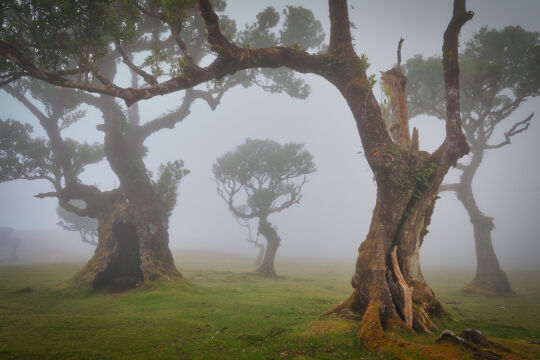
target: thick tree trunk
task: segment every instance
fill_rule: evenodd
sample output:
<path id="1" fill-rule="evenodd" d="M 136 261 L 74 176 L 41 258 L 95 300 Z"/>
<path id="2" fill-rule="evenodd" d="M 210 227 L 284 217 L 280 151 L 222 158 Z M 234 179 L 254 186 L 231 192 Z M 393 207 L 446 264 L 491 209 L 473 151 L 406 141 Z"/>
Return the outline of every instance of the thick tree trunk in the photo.
<path id="1" fill-rule="evenodd" d="M 93 257 L 75 278 L 79 281 L 90 282 L 95 289 L 105 289 L 111 291 L 123 290 L 162 279 L 169 280 L 182 277 L 174 265 L 173 258 L 168 246 L 168 215 L 163 203 L 154 190 L 142 159 L 143 151 L 138 141 L 128 142 L 124 127 L 126 119 L 116 104 L 111 101 L 103 109 L 105 124 L 105 153 L 109 164 L 120 180 L 120 189 L 124 197 L 103 210 L 98 220 L 98 230 L 99 244 Z"/>
<path id="2" fill-rule="evenodd" d="M 477 261 L 476 274 L 472 282 L 463 288 L 464 292 L 474 293 L 489 296 L 509 296 L 515 294 L 506 275 L 500 266 L 492 244 L 491 234 L 494 227 L 493 219 L 483 214 L 477 206 L 472 189 L 472 184 L 473 178 L 483 158 L 483 150 L 472 147 L 473 156 L 470 164 L 465 167 L 462 174 L 459 185 L 456 190 L 457 196 L 469 214 L 470 220 L 473 226 Z"/>
<path id="3" fill-rule="evenodd" d="M 265 218 L 260 218 L 258 228 L 259 233 L 263 235 L 267 241 L 267 245 L 264 253 L 264 257 L 262 263 L 255 271 L 255 273 L 261 276 L 266 277 L 277 277 L 275 270 L 274 264 L 275 256 L 281 240 L 277 234 L 276 230 L 272 226 Z"/>
<path id="4" fill-rule="evenodd" d="M 167 220 L 155 215 L 155 209 L 136 207 L 126 201 L 113 204 L 108 211 L 103 213 L 98 222 L 98 232 L 99 242 L 94 255 L 83 269 L 76 275 L 75 280 L 84 283 L 88 283 L 96 290 L 119 291 L 128 290 L 144 283 L 150 283 L 161 279 L 168 280 L 180 278 L 182 276 L 175 267 L 168 245 Z"/>
<path id="5" fill-rule="evenodd" d="M 390 329 L 396 327 L 408 328 L 406 321 L 411 323 L 411 319 L 406 319 L 408 300 L 412 300 L 412 327 L 419 331 L 430 332 L 437 329 L 431 319 L 443 317 L 445 313 L 434 293 L 423 278 L 419 260 L 419 252 L 430 221 L 437 195 L 437 188 L 441 180 L 423 153 L 418 153 L 402 160 L 401 169 L 396 169 L 393 176 L 377 178 L 378 188 L 377 199 L 369 232 L 365 240 L 360 246 L 355 272 L 351 281 L 354 291 L 349 298 L 336 306 L 331 312 L 362 317 L 362 321 L 360 334 L 367 346 L 376 348 L 381 339 L 382 329 Z M 399 271 L 392 265 L 392 251 L 395 246 L 397 250 L 396 254 Z M 400 273 L 411 292 L 404 290 L 404 284 L 400 280 Z M 403 152 L 404 158 L 411 154 Z M 422 172 L 427 176 L 417 176 Z"/>

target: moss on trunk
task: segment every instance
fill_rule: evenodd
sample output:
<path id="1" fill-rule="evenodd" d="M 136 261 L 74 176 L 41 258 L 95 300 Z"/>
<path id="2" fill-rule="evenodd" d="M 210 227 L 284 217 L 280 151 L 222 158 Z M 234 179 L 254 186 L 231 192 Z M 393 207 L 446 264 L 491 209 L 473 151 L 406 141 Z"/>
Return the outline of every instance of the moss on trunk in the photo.
<path id="1" fill-rule="evenodd" d="M 111 206 L 109 211 L 105 212 L 98 222 L 98 229 L 99 243 L 93 256 L 87 264 L 75 277 L 75 281 L 91 285 L 95 289 L 101 289 L 109 291 L 123 291 L 144 284 L 148 284 L 160 280 L 172 280 L 181 278 L 181 275 L 175 267 L 171 252 L 168 247 L 167 218 L 160 218 L 149 208 L 136 207 L 127 202 L 117 202 Z"/>

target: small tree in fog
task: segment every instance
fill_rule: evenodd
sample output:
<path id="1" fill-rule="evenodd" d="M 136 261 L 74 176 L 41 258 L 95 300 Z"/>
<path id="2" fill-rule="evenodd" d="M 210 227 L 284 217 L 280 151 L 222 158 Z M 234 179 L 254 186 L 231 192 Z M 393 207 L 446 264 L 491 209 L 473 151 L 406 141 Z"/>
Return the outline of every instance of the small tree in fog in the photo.
<path id="1" fill-rule="evenodd" d="M 58 225 L 67 231 L 79 232 L 82 242 L 94 246 L 98 246 L 97 220 L 89 217 L 83 217 L 78 215 L 59 206 L 58 206 L 56 210 L 59 217 Z M 79 200 L 72 200 L 70 203 L 74 206 L 76 206 L 82 209 L 86 206 L 84 202 Z"/>
<path id="2" fill-rule="evenodd" d="M 224 199 L 229 208 L 238 219 L 246 219 L 259 218 L 258 233 L 263 235 L 267 242 L 264 258 L 256 273 L 266 277 L 277 277 L 274 267 L 275 255 L 281 241 L 274 226 L 268 220 L 269 215 L 282 211 L 299 202 L 302 198 L 301 191 L 307 180 L 307 175 L 315 171 L 312 154 L 305 150 L 303 144 L 289 143 L 283 145 L 271 140 L 247 139 L 245 143 L 241 144 L 234 150 L 217 159 L 213 167 L 213 172 L 219 196 Z M 245 201 L 245 204 L 239 206 L 235 205 L 235 201 Z"/>

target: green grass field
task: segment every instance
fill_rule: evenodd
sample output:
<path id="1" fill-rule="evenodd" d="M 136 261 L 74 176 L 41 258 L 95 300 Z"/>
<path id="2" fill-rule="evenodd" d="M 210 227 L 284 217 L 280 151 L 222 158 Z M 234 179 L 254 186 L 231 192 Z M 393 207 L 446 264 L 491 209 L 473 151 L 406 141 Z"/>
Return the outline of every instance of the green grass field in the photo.
<path id="1" fill-rule="evenodd" d="M 363 349 L 356 336 L 357 325 L 354 321 L 320 318 L 321 314 L 350 294 L 349 281 L 353 264 L 279 262 L 277 269 L 282 276 L 278 279 L 263 279 L 248 274 L 251 259 L 235 258 L 205 254 L 188 254 L 176 260 L 186 280 L 182 285 L 170 284 L 151 289 L 139 289 L 119 294 L 105 294 L 77 290 L 65 285 L 82 264 L 34 265 L 0 267 L 0 359 L 365 359 L 394 358 L 391 354 L 372 354 Z M 485 298 L 461 294 L 458 290 L 470 279 L 470 272 L 426 269 L 425 274 L 440 298 L 454 319 L 441 326 L 456 331 L 469 327 L 482 330 L 488 336 L 521 344 L 540 337 L 540 285 L 537 273 L 509 273 L 515 289 L 518 293 L 516 297 L 500 299 Z M 530 345 L 519 354 L 530 359 L 540 358 L 540 345 Z M 434 337 L 423 335 L 420 341 L 430 345 Z M 26 287 L 33 291 L 19 291 Z"/>

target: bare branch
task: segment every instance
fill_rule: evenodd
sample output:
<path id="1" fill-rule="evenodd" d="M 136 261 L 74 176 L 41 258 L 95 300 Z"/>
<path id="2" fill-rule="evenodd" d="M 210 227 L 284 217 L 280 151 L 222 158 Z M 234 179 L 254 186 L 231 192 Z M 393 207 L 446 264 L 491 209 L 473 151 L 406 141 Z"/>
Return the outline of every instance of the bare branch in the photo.
<path id="1" fill-rule="evenodd" d="M 529 127 L 532 119 L 535 113 L 531 113 L 528 117 L 523 120 L 516 123 L 504 134 L 505 140 L 495 145 L 486 144 L 483 149 L 496 149 L 511 144 L 511 137 L 518 134 L 526 131 Z"/>
<path id="2" fill-rule="evenodd" d="M 457 192 L 460 185 L 459 183 L 453 183 L 451 184 L 441 184 L 439 188 L 439 192 L 441 192 L 452 191 Z"/>
<path id="3" fill-rule="evenodd" d="M 444 166 L 439 168 L 439 172 L 445 173 L 449 167 L 458 159 L 469 152 L 469 146 L 465 136 L 462 131 L 461 123 L 460 104 L 459 69 L 458 58 L 458 39 L 462 26 L 473 17 L 474 13 L 470 11 L 466 11 L 465 0 L 454 0 L 453 11 L 453 15 L 444 34 L 443 47 L 443 64 L 446 118 L 446 136 L 444 141 L 441 145 L 432 155 L 432 159 L 442 161 Z"/>
<path id="4" fill-rule="evenodd" d="M 404 41 L 403 37 L 402 39 L 401 37 L 398 44 L 397 53 L 397 67 L 400 68 L 401 66 L 401 54 L 402 44 Z"/>
<path id="5" fill-rule="evenodd" d="M 147 83 L 151 85 L 155 85 L 159 83 L 158 82 L 155 77 L 149 74 L 140 68 L 133 64 L 129 57 L 124 50 L 118 43 L 116 49 L 122 57 L 124 63 L 134 72 L 143 78 Z"/>
<path id="6" fill-rule="evenodd" d="M 188 64 L 193 67 L 198 67 L 189 49 L 184 41 L 181 36 L 182 27 L 182 23 L 181 22 L 176 26 L 173 25 L 175 24 L 168 23 L 170 27 L 172 36 L 176 42 L 179 46 L 186 59 Z"/>
<path id="7" fill-rule="evenodd" d="M 50 197 L 59 197 L 59 193 L 55 192 L 48 192 L 46 193 L 41 193 L 34 195 L 35 198 L 42 199 Z"/>
<path id="8" fill-rule="evenodd" d="M 172 129 L 179 122 L 183 121 L 190 113 L 190 107 L 197 98 L 194 94 L 193 90 L 186 90 L 186 94 L 180 107 L 179 107 L 174 111 L 163 115 L 159 117 L 140 126 L 138 130 L 135 130 L 139 133 L 137 135 L 142 139 L 146 138 L 155 132 L 167 128 Z"/>

